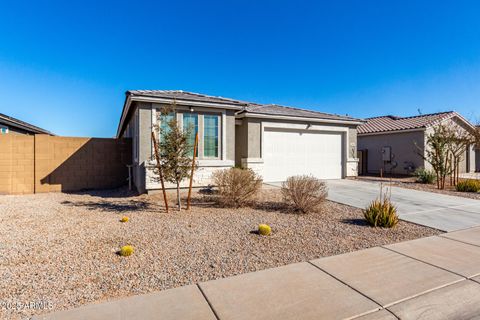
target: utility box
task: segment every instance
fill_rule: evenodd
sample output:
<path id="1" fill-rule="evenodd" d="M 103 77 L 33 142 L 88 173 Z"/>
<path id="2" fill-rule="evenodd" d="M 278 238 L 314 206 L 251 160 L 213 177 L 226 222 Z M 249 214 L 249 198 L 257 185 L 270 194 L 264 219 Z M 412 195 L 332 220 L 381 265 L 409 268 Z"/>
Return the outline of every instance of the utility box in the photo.
<path id="1" fill-rule="evenodd" d="M 382 160 L 385 162 L 390 162 L 391 160 L 391 147 L 387 146 L 383 146 L 381 151 L 382 153 Z"/>

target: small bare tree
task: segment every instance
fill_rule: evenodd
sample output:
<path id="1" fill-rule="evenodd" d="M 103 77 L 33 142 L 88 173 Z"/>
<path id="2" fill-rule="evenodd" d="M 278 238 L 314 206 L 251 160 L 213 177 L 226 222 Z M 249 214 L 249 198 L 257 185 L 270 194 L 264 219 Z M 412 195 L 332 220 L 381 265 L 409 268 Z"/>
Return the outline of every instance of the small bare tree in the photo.
<path id="1" fill-rule="evenodd" d="M 458 182 L 460 169 L 460 164 L 467 150 L 471 144 L 475 143 L 475 134 L 453 122 L 447 122 L 438 125 L 433 128 L 433 133 L 427 135 L 425 149 L 417 147 L 417 153 L 426 161 L 431 164 L 437 178 L 437 189 L 444 189 L 447 176 L 450 176 L 450 184 L 455 186 Z"/>
<path id="2" fill-rule="evenodd" d="M 450 134 L 448 128 L 443 124 L 433 127 L 433 132 L 427 135 L 424 149 L 417 146 L 417 154 L 430 164 L 435 172 L 436 176 L 437 186 L 438 189 L 444 189 L 446 177 L 451 173 L 451 163 L 449 160 L 450 152 L 449 154 Z"/>
<path id="3" fill-rule="evenodd" d="M 168 121 L 166 116 L 175 112 L 175 103 L 170 106 L 163 108 L 160 112 L 159 118 L 157 122 L 162 121 L 167 121 L 167 126 L 160 126 L 156 125 L 154 127 L 160 136 L 159 142 L 157 146 L 160 154 L 160 165 L 165 181 L 176 184 L 177 206 L 180 211 L 182 207 L 180 193 L 180 185 L 182 181 L 190 177 L 192 166 L 192 156 L 194 146 L 190 140 L 194 129 L 190 127 L 182 129 L 174 117 Z"/>
<path id="4" fill-rule="evenodd" d="M 475 135 L 469 131 L 454 123 L 447 126 L 447 130 L 448 138 L 449 142 L 448 147 L 450 155 L 450 159 L 452 169 L 451 172 L 452 173 L 451 180 L 451 185 L 457 185 L 459 179 L 460 167 L 460 163 L 464 158 L 466 152 L 471 144 L 475 143 Z"/>

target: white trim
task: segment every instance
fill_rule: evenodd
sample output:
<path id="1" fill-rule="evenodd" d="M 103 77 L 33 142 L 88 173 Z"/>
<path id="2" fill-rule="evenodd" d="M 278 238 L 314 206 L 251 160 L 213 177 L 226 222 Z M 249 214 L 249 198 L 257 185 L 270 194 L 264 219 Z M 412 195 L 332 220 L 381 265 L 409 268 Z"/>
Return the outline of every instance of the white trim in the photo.
<path id="1" fill-rule="evenodd" d="M 227 157 L 223 158 L 223 149 L 224 145 L 223 140 L 223 128 L 222 130 L 223 121 L 222 114 L 217 112 L 213 112 L 209 111 L 209 112 L 201 112 L 202 122 L 202 131 L 199 137 L 202 147 L 201 152 L 199 149 L 199 159 L 204 159 L 221 160 Z M 204 120 L 206 116 L 204 115 L 217 117 L 218 121 L 217 132 L 217 157 L 206 157 L 204 148 L 205 134 L 205 124 Z"/>
<path id="2" fill-rule="evenodd" d="M 226 160 L 227 158 L 227 154 L 226 150 L 227 145 L 226 130 L 226 111 L 224 110 L 222 111 L 221 120 L 221 128 L 222 132 L 221 137 L 222 135 L 221 142 L 221 158 L 222 160 Z"/>
<path id="3" fill-rule="evenodd" d="M 234 160 L 228 160 L 208 159 L 199 159 L 197 163 L 199 167 L 221 167 L 225 166 L 225 167 L 229 166 L 233 167 L 235 164 Z"/>
<path id="4" fill-rule="evenodd" d="M 313 118 L 307 117 L 287 116 L 277 115 L 255 114 L 246 112 L 248 113 L 244 113 L 238 114 L 237 113 L 236 118 L 241 119 L 246 117 L 251 118 L 271 119 L 288 120 L 298 121 L 311 122 L 329 123 L 340 124 L 362 125 L 365 122 L 355 121 L 341 120 L 327 119 Z"/>
<path id="5" fill-rule="evenodd" d="M 258 164 L 259 163 L 264 163 L 264 162 L 263 158 L 242 158 L 241 160 L 249 164 L 254 163 Z"/>

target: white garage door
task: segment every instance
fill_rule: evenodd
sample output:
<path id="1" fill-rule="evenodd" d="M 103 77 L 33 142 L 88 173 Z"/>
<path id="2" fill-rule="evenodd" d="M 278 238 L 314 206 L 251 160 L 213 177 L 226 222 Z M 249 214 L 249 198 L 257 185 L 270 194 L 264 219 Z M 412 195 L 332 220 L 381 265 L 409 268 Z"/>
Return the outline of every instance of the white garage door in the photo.
<path id="1" fill-rule="evenodd" d="M 306 174 L 310 174 L 321 179 L 338 179 L 342 178 L 342 133 L 337 133 L 294 131 L 278 131 L 265 129 L 264 136 L 264 181 L 270 182 L 283 181 L 289 176 Z"/>

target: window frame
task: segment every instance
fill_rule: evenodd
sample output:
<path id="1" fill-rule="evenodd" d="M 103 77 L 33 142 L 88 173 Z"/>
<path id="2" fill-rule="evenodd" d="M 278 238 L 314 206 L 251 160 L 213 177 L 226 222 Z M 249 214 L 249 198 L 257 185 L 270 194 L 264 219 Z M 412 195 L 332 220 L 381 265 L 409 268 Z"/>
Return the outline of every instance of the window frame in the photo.
<path id="1" fill-rule="evenodd" d="M 0 134 L 8 134 L 9 132 L 9 127 L 5 125 L 0 125 Z"/>
<path id="2" fill-rule="evenodd" d="M 200 131 L 201 127 L 200 122 L 201 124 L 201 117 L 203 123 L 203 117 L 200 116 L 200 113 L 196 112 L 182 112 L 181 115 L 182 120 L 181 125 L 182 130 L 185 130 L 185 116 L 195 116 L 196 118 L 196 125 L 194 128 L 193 135 L 193 139 L 192 143 L 193 143 L 192 147 L 194 146 L 195 142 L 195 134 L 198 134 L 200 137 Z M 200 147 L 201 146 L 197 145 L 197 158 L 198 158 L 200 151 Z M 191 156 L 192 156 L 193 159 L 194 152 L 192 152 Z"/>
<path id="3" fill-rule="evenodd" d="M 212 113 L 203 113 L 202 120 L 202 142 L 203 140 L 202 149 L 202 157 L 200 158 L 207 160 L 216 160 L 221 159 L 222 151 L 222 141 L 221 137 L 222 131 L 222 115 L 218 113 Z M 205 116 L 214 117 L 218 118 L 217 119 L 217 156 L 206 156 L 205 153 L 205 136 L 206 132 L 205 127 Z"/>

